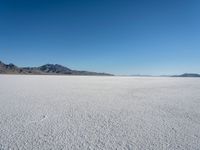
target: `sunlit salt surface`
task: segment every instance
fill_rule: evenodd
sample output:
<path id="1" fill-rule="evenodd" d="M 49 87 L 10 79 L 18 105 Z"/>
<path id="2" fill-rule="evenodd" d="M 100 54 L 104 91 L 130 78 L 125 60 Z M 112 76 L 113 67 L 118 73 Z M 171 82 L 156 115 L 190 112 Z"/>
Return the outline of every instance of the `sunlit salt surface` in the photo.
<path id="1" fill-rule="evenodd" d="M 117 149 L 138 150 L 154 149 L 159 150 L 163 149 L 172 150 L 176 149 L 195 150 L 200 149 L 200 78 L 190 78 L 138 77 L 92 77 L 70 76 L 42 76 L 0 75 L 0 150 L 15 149 L 24 149 L 28 150 L 35 149 L 46 150 L 53 149 L 57 150 L 62 149 L 72 149 L 77 150 L 96 149 L 113 150 Z"/>

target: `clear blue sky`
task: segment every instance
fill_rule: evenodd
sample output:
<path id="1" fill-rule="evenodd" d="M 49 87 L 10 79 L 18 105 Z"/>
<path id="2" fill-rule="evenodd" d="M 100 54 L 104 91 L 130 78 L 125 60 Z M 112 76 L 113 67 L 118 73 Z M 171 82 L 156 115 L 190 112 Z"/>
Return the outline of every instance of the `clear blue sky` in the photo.
<path id="1" fill-rule="evenodd" d="M 47 63 L 55 63 L 62 64 L 74 69 L 107 72 L 118 74 L 150 74 L 154 75 L 165 74 L 177 74 L 187 72 L 193 72 L 200 73 L 200 0 L 0 0 L 0 60 L 9 63 L 11 62 L 20 66 L 38 66 Z"/>

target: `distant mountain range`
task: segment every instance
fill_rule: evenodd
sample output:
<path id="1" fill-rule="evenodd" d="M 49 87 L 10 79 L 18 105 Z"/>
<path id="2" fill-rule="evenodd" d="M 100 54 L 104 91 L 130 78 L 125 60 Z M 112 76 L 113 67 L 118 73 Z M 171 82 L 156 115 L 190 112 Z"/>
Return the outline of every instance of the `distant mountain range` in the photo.
<path id="1" fill-rule="evenodd" d="M 200 77 L 200 74 L 190 73 L 183 73 L 185 74 L 177 75 L 162 75 L 158 76 L 157 74 L 157 76 L 147 75 L 131 75 L 129 76 L 138 77 Z"/>
<path id="2" fill-rule="evenodd" d="M 162 75 L 158 76 L 160 75 L 155 76 L 151 75 L 131 75 L 129 76 L 136 77 L 200 77 L 200 74 L 192 73 L 183 73 L 185 74 L 177 75 Z"/>
<path id="3" fill-rule="evenodd" d="M 113 76 L 112 74 L 104 73 L 100 73 L 87 71 L 83 71 L 73 70 L 61 65 L 57 64 L 49 64 L 43 65 L 39 67 L 19 67 L 13 64 L 6 64 L 0 61 L 0 74 L 24 74 L 41 75 L 83 75 L 100 76 Z"/>
<path id="4" fill-rule="evenodd" d="M 181 75 L 175 75 L 171 77 L 200 77 L 200 74 L 190 73 L 186 73 Z"/>
<path id="5" fill-rule="evenodd" d="M 24 74 L 41 75 L 82 75 L 99 76 L 113 76 L 113 74 L 105 73 L 92 72 L 88 71 L 83 71 L 73 70 L 64 66 L 57 64 L 47 64 L 37 67 L 19 67 L 11 63 L 10 64 L 6 64 L 0 61 L 0 74 Z M 178 75 L 174 75 L 172 76 L 168 75 L 165 77 L 200 77 L 200 74 L 190 73 L 183 73 L 185 74 Z M 130 76 L 147 77 L 151 77 L 151 75 L 132 75 Z"/>

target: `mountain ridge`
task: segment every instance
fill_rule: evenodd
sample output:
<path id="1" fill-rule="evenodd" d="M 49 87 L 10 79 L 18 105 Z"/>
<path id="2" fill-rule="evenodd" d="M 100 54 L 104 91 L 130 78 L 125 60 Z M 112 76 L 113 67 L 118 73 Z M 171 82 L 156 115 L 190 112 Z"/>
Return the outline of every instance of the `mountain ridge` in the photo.
<path id="1" fill-rule="evenodd" d="M 100 76 L 113 76 L 113 74 L 105 73 L 94 72 L 88 71 L 73 70 L 67 67 L 57 64 L 47 64 L 37 67 L 19 67 L 11 63 L 10 64 L 6 64 L 1 61 L 0 62 L 0 74 L 24 74 L 45 75 L 83 75 Z"/>

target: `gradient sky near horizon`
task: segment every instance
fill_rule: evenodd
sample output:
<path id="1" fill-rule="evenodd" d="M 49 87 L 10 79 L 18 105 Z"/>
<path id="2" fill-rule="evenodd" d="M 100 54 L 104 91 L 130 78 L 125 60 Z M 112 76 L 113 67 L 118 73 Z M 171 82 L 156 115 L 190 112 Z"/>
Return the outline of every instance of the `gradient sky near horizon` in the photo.
<path id="1" fill-rule="evenodd" d="M 0 0 L 0 60 L 6 63 L 13 63 L 19 66 L 37 66 L 48 63 L 61 64 L 73 69 L 85 70 L 127 75 L 136 74 L 149 74 L 153 75 L 172 74 L 179 74 L 187 72 L 200 73 L 200 0 Z"/>

